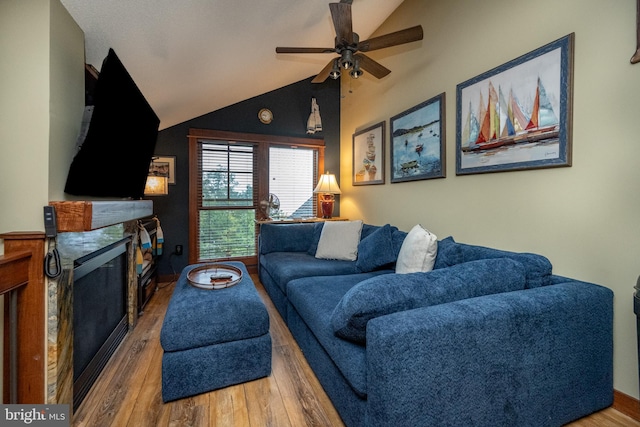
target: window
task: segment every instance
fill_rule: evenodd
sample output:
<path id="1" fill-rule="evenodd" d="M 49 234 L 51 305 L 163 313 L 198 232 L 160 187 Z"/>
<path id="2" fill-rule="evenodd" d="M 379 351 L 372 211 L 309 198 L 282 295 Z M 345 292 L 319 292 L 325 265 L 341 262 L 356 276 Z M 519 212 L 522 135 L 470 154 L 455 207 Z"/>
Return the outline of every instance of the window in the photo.
<path id="1" fill-rule="evenodd" d="M 316 216 L 313 190 L 318 179 L 317 157 L 317 150 L 308 148 L 296 148 L 276 146 L 270 146 L 269 151 L 269 192 L 276 195 L 280 202 L 280 211 L 278 217 L 288 217 L 307 218 Z"/>
<path id="2" fill-rule="evenodd" d="M 189 263 L 232 259 L 242 261 L 249 266 L 257 265 L 257 236 L 259 229 L 258 220 L 264 217 L 265 212 L 260 210 L 260 201 L 268 199 L 270 193 L 277 195 L 280 201 L 278 217 L 314 217 L 316 210 L 316 199 L 313 193 L 319 170 L 323 169 L 324 151 L 324 142 L 321 140 L 272 136 L 192 129 L 189 134 L 190 178 L 189 207 Z"/>
<path id="3" fill-rule="evenodd" d="M 200 198 L 199 219 L 198 251 L 200 259 L 224 259 L 242 257 L 250 257 L 255 255 L 255 242 L 254 163 L 254 150 L 252 145 L 232 144 L 228 142 L 211 142 L 202 141 L 199 143 L 200 175 L 199 200 Z"/>

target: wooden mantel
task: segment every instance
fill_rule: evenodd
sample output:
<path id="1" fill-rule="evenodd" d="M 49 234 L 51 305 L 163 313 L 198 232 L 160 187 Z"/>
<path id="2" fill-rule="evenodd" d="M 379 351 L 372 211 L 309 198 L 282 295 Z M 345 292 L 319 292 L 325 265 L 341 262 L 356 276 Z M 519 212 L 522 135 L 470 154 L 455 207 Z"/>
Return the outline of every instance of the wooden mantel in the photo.
<path id="1" fill-rule="evenodd" d="M 53 201 L 48 204 L 54 207 L 56 211 L 58 232 L 81 232 L 88 231 L 145 217 L 153 214 L 153 201 L 149 200 L 127 200 L 123 201 Z"/>

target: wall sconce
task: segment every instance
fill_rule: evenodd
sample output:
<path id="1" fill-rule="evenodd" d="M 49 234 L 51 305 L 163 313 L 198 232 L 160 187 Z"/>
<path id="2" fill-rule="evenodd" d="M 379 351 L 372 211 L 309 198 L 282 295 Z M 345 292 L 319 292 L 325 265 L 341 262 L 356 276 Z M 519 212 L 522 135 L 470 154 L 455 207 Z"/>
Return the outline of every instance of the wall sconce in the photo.
<path id="1" fill-rule="evenodd" d="M 164 176 L 152 175 L 148 175 L 146 182 L 144 191 L 144 195 L 151 196 L 168 195 L 168 177 Z"/>
<path id="2" fill-rule="evenodd" d="M 147 196 L 154 196 L 167 195 L 168 193 L 169 176 L 175 176 L 174 164 L 175 166 L 175 158 L 155 156 L 151 158 L 147 179 L 145 184 L 144 195 Z"/>
<path id="3" fill-rule="evenodd" d="M 320 194 L 320 201 L 322 214 L 322 218 L 329 219 L 332 217 L 335 199 L 335 194 L 341 194 L 341 191 L 338 185 L 334 174 L 326 173 L 322 174 L 318 183 L 313 193 Z"/>

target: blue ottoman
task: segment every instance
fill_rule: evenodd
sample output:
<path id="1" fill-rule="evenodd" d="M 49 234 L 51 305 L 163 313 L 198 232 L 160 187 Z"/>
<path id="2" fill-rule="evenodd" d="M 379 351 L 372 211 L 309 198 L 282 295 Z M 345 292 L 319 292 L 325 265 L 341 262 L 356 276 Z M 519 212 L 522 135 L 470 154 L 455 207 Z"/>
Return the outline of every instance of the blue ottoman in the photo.
<path id="1" fill-rule="evenodd" d="M 239 262 L 225 262 L 240 269 L 243 274 L 242 280 L 234 286 L 218 290 L 207 290 L 194 287 L 188 283 L 187 272 L 203 264 L 187 266 L 182 272 L 169 303 L 160 335 L 160 341 L 164 351 L 162 363 L 162 399 L 167 402 L 267 376 L 271 373 L 271 342 L 268 313 L 244 265 Z"/>

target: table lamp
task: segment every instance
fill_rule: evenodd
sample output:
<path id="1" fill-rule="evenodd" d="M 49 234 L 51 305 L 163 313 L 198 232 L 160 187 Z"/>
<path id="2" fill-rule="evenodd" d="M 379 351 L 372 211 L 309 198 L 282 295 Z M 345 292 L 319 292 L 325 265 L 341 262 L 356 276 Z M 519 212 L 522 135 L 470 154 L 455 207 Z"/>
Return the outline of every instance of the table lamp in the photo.
<path id="1" fill-rule="evenodd" d="M 326 173 L 322 174 L 314 192 L 315 193 L 319 194 L 322 214 L 322 218 L 328 219 L 332 217 L 333 209 L 334 208 L 335 194 L 341 194 L 341 191 L 338 185 L 334 174 Z"/>

